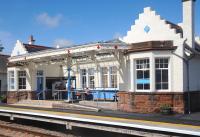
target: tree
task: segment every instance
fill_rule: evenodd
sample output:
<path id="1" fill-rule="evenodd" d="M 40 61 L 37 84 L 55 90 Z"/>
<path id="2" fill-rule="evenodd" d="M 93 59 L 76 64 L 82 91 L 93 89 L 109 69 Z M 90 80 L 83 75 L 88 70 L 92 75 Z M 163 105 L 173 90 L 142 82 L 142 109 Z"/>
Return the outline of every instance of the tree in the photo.
<path id="1" fill-rule="evenodd" d="M 2 43 L 1 42 L 0 40 L 0 52 L 2 52 L 4 48 Z"/>

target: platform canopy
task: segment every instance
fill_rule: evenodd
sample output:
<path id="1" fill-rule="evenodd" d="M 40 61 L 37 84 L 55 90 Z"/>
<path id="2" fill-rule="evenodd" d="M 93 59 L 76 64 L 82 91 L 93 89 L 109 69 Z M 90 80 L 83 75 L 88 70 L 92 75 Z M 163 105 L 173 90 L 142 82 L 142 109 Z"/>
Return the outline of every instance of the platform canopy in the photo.
<path id="1" fill-rule="evenodd" d="M 9 58 L 9 65 L 12 66 L 22 66 L 26 64 L 32 63 L 41 64 L 45 63 L 50 64 L 54 64 L 59 63 L 63 64 L 68 64 L 72 65 L 84 63 L 92 63 L 108 59 L 109 60 L 113 58 L 118 59 L 119 59 L 120 53 L 123 53 L 124 50 L 126 50 L 127 46 L 126 44 L 120 41 L 110 41 L 106 42 L 102 42 L 87 44 L 81 45 L 77 45 L 65 48 L 58 48 L 45 50 L 32 53 L 24 54 L 25 55 L 14 56 Z"/>

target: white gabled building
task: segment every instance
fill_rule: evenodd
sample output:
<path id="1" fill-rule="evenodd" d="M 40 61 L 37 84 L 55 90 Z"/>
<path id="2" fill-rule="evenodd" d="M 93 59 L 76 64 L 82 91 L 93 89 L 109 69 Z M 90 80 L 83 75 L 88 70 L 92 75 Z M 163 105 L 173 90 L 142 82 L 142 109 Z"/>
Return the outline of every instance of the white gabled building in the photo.
<path id="1" fill-rule="evenodd" d="M 65 48 L 53 48 L 35 45 L 32 36 L 29 44 L 24 44 L 18 40 L 9 59 L 8 78 L 8 103 L 17 102 L 17 99 L 12 97 L 21 94 L 27 94 L 31 99 L 37 90 L 43 90 L 52 89 L 52 83 L 59 80 L 67 80 L 68 75 L 68 71 L 67 67 L 71 69 L 70 73 L 72 80 L 73 87 L 77 89 L 83 89 L 87 87 L 93 90 L 102 90 L 110 92 L 118 90 L 119 99 L 118 108 L 123 111 L 148 113 L 159 111 L 160 106 L 166 104 L 171 105 L 175 112 L 181 113 L 200 110 L 200 37 L 195 38 L 194 23 L 194 12 L 195 0 L 182 0 L 183 6 L 183 22 L 179 24 L 175 24 L 165 20 L 153 10 L 149 7 L 145 8 L 143 12 L 131 27 L 130 31 L 127 32 L 127 35 L 117 40 L 93 43 Z"/>

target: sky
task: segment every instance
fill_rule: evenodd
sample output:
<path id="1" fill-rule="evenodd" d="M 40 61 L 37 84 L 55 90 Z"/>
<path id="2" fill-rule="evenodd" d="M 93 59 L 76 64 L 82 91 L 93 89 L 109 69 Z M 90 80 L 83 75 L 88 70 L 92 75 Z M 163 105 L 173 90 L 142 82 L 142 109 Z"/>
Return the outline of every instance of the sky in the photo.
<path id="1" fill-rule="evenodd" d="M 24 43 L 28 43 L 28 39 L 30 35 L 33 35 L 36 40 L 36 44 L 54 47 L 57 45 L 63 46 L 64 45 L 80 44 L 113 39 L 119 37 L 125 36 L 127 32 L 134 23 L 140 13 L 142 13 L 144 7 L 150 7 L 158 13 L 161 17 L 174 23 L 178 23 L 182 22 L 182 5 L 181 0 L 0 0 L 0 40 L 4 47 L 4 53 L 10 54 L 18 39 Z M 196 21 L 195 31 L 196 29 L 196 35 L 200 35 L 200 0 L 196 0 L 196 13 L 195 17 Z"/>

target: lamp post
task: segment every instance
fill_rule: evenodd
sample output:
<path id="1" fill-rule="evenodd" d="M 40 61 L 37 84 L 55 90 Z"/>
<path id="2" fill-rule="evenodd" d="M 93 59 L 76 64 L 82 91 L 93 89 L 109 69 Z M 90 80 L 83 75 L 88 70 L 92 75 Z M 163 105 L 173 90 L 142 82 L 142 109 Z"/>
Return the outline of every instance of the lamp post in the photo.
<path id="1" fill-rule="evenodd" d="M 71 69 L 69 65 L 67 69 L 68 71 L 68 77 L 67 84 L 68 82 L 67 89 L 67 101 L 70 102 L 71 100 L 71 78 L 70 73 Z"/>

